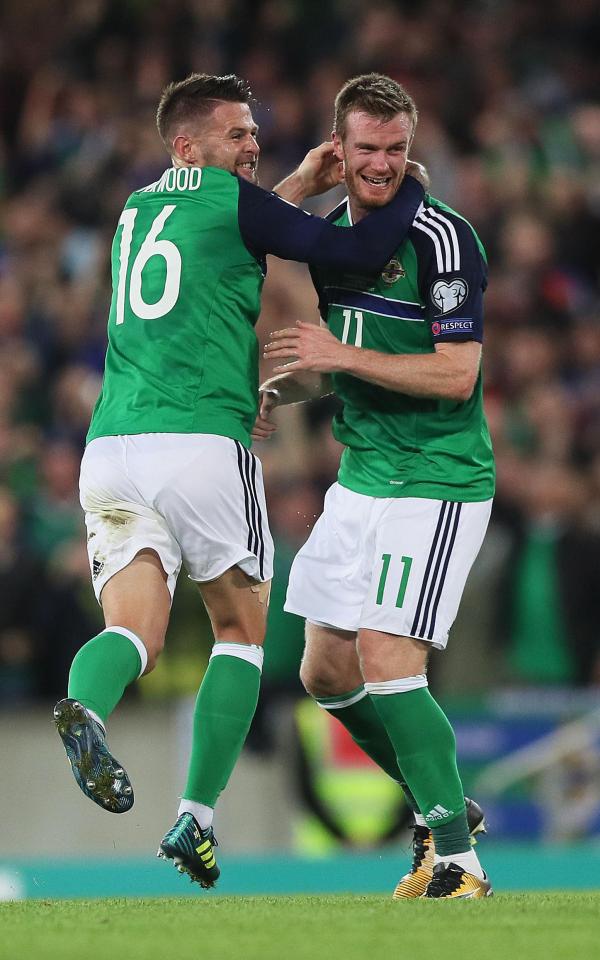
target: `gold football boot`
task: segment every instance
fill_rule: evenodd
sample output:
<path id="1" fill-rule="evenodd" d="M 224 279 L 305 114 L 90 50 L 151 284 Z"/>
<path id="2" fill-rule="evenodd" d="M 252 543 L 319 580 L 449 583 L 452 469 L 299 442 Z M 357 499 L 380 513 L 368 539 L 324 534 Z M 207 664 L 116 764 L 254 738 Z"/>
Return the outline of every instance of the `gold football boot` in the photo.
<path id="1" fill-rule="evenodd" d="M 393 900 L 418 898 L 424 895 L 428 885 L 433 877 L 435 848 L 432 833 L 428 827 L 415 825 L 413 835 L 413 859 L 411 870 L 399 880 L 393 894 Z M 472 846 L 477 842 L 476 838 L 477 834 L 486 832 L 486 826 L 484 813 L 477 803 L 470 799 L 465 797 L 466 810 Z"/>
<path id="2" fill-rule="evenodd" d="M 422 898 L 439 899 L 446 898 L 469 899 L 476 899 L 488 897 L 493 895 L 491 885 L 486 875 L 481 879 L 467 872 L 457 864 L 451 863 L 447 865 L 440 863 L 433 868 L 433 876 Z"/>

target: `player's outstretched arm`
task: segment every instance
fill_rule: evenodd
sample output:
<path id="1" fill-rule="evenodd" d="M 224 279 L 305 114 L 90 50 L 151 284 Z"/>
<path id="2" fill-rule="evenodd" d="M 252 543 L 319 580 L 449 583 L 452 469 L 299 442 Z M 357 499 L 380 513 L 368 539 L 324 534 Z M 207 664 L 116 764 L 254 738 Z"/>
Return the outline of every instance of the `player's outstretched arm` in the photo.
<path id="1" fill-rule="evenodd" d="M 381 270 L 407 234 L 424 197 L 424 188 L 412 177 L 406 175 L 395 197 L 388 205 L 375 211 L 351 228 L 338 227 L 327 221 L 309 214 L 244 180 L 239 179 L 238 221 L 241 234 L 248 249 L 258 256 L 271 253 L 280 257 L 325 267 L 355 270 L 364 273 L 376 273 Z"/>

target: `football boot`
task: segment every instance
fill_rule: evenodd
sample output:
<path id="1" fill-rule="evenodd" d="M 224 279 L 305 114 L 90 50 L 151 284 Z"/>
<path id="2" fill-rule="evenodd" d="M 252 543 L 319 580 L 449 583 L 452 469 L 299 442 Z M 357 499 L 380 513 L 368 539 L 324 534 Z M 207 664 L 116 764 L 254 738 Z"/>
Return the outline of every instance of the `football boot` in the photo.
<path id="1" fill-rule="evenodd" d="M 218 846 L 212 828 L 201 829 L 192 814 L 186 812 L 182 814 L 160 843 L 157 856 L 166 860 L 172 860 L 179 872 L 187 874 L 193 882 L 199 883 L 202 888 L 212 888 L 221 874 L 216 862 L 214 847 Z"/>
<path id="2" fill-rule="evenodd" d="M 106 744 L 105 732 L 99 722 L 95 720 L 81 703 L 74 699 L 66 698 L 57 703 L 54 709 L 54 719 L 57 730 L 61 738 L 76 781 L 81 790 L 86 796 L 105 810 L 114 813 L 123 813 L 130 810 L 134 802 L 133 789 L 125 769 L 110 753 Z"/>
<path id="3" fill-rule="evenodd" d="M 468 899 L 476 899 L 488 897 L 493 895 L 491 885 L 486 875 L 481 879 L 469 873 L 455 863 L 444 864 L 438 863 L 433 869 L 433 876 L 422 898 L 437 899 L 447 898 Z"/>
<path id="4" fill-rule="evenodd" d="M 433 877 L 433 871 L 435 859 L 435 846 L 431 831 L 428 827 L 415 825 L 413 829 L 413 858 L 410 871 L 402 877 L 396 886 L 393 895 L 394 900 L 422 897 Z M 475 801 L 465 797 L 466 814 L 470 833 L 471 844 L 475 845 L 477 835 L 486 832 L 485 816 L 482 810 Z"/>

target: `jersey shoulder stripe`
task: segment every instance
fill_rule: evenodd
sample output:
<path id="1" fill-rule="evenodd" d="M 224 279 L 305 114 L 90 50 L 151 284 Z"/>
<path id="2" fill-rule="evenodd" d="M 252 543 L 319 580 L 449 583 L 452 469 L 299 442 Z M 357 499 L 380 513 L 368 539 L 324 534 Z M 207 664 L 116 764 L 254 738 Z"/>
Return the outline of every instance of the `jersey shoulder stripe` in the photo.
<path id="1" fill-rule="evenodd" d="M 414 226 L 430 236 L 434 244 L 439 272 L 459 271 L 461 267 L 460 248 L 456 230 L 451 220 L 439 213 L 431 206 L 422 205 L 414 222 Z"/>
<path id="2" fill-rule="evenodd" d="M 412 227 L 430 239 L 434 249 L 437 269 L 440 274 L 460 271 L 463 266 L 464 256 L 472 251 L 476 245 L 485 262 L 485 252 L 471 224 L 450 208 L 428 196 L 418 210 Z"/>

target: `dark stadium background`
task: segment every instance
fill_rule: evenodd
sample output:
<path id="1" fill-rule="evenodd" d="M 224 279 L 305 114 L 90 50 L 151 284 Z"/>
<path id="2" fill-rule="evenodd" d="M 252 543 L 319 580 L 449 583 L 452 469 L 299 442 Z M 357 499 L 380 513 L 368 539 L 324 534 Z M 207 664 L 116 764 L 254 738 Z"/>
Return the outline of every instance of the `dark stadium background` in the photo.
<path id="1" fill-rule="evenodd" d="M 480 856 L 506 885 L 556 885 L 568 863 L 578 864 L 577 884 L 589 882 L 570 845 L 600 836 L 600 289 L 600 10 L 593 0 L 384 3 L 343 0 L 234 1 L 4 0 L 0 14 L 0 724 L 1 785 L 0 898 L 87 892 L 79 868 L 84 858 L 98 858 L 98 892 L 114 892 L 114 864 L 130 864 L 119 876 L 146 877 L 146 892 L 162 892 L 168 868 L 149 859 L 174 811 L 182 781 L 190 701 L 206 663 L 210 642 L 208 623 L 188 582 L 179 584 L 167 652 L 157 672 L 133 690 L 111 727 L 122 761 L 132 757 L 138 800 L 130 818 L 111 818 L 85 804 L 71 782 L 50 719 L 74 652 L 100 625 L 90 585 L 77 489 L 78 465 L 89 417 L 101 381 L 109 287 L 108 248 L 127 193 L 156 179 L 168 164 L 154 127 L 154 108 L 163 85 L 194 70 L 245 75 L 252 84 L 260 129 L 262 186 L 270 187 L 316 143 L 330 136 L 333 96 L 346 77 L 376 69 L 403 82 L 419 103 L 420 119 L 412 156 L 429 167 L 433 193 L 474 223 L 491 261 L 485 325 L 486 407 L 497 455 L 498 493 L 490 532 L 472 575 L 447 653 L 434 657 L 430 683 L 455 722 L 466 790 L 486 806 L 491 832 Z M 262 452 L 278 556 L 261 707 L 247 748 L 216 819 L 225 858 L 231 860 L 232 889 L 244 889 L 244 854 L 326 856 L 350 885 L 336 852 L 374 846 L 390 831 L 379 874 L 363 870 L 356 889 L 390 889 L 407 862 L 407 835 L 392 830 L 403 814 L 333 729 L 307 717 L 296 676 L 302 624 L 281 612 L 287 568 L 320 510 L 324 490 L 334 478 L 339 451 L 328 430 L 333 402 L 281 410 L 279 435 Z M 316 316 L 315 296 L 304 268 L 271 259 L 258 332 L 262 342 L 273 328 Z M 338 787 L 351 769 L 342 793 L 367 790 L 369 808 L 382 803 L 380 821 L 363 828 L 339 807 Z M 267 886 L 290 890 L 301 868 L 277 879 L 277 860 L 270 860 Z M 341 840 L 323 826 L 319 804 L 344 821 Z M 333 205 L 337 195 L 311 204 L 319 212 Z M 318 743 L 316 767 L 306 762 Z"/>

